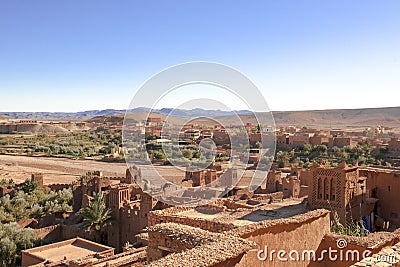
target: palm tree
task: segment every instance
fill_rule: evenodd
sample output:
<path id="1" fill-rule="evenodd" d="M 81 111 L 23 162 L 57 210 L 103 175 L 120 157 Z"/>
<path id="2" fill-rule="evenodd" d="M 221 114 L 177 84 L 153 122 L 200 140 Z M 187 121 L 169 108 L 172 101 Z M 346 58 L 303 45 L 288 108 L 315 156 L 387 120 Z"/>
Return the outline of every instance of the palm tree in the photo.
<path id="1" fill-rule="evenodd" d="M 80 211 L 80 213 L 83 217 L 82 229 L 86 230 L 95 234 L 95 239 L 100 239 L 96 241 L 106 243 L 105 232 L 105 228 L 111 225 L 113 222 L 111 218 L 111 210 L 106 208 L 104 200 L 104 196 L 103 192 L 93 193 L 93 198 L 88 206 Z"/>
<path id="2" fill-rule="evenodd" d="M 282 168 L 286 166 L 289 163 L 290 157 L 289 153 L 285 151 L 278 151 L 276 155 L 276 161 L 277 161 L 280 168 Z"/>

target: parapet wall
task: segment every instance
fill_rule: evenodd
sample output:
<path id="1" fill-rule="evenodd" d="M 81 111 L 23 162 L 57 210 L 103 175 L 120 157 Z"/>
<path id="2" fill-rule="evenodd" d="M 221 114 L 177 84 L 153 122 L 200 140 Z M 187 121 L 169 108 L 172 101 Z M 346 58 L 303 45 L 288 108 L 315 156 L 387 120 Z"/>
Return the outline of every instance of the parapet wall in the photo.
<path id="1" fill-rule="evenodd" d="M 87 231 L 85 231 L 75 226 L 63 225 L 61 225 L 61 235 L 63 240 L 68 239 L 73 239 L 71 238 L 79 237 L 90 240 L 94 240 L 94 234 Z"/>
<path id="2" fill-rule="evenodd" d="M 265 251 L 260 255 L 265 257 L 265 252 L 268 253 L 272 250 L 278 251 L 283 250 L 288 253 L 293 250 L 300 252 L 308 250 L 313 250 L 317 251 L 325 235 L 330 232 L 330 213 L 326 210 L 315 210 L 288 218 L 273 220 L 268 220 L 248 225 L 226 232 L 227 235 L 234 235 L 245 239 L 257 243 L 257 248 L 253 250 L 248 251 L 242 259 L 234 266 L 241 267 L 255 266 L 270 267 L 282 267 L 282 261 L 278 261 L 276 258 L 272 260 L 269 256 L 264 260 L 258 260 L 258 254 L 260 250 Z M 289 261 L 284 263 L 284 267 L 302 267 L 311 266 L 312 262 L 307 259 L 304 261 Z M 267 252 L 264 248 L 268 248 Z"/>
<path id="3" fill-rule="evenodd" d="M 236 227 L 232 224 L 218 222 L 214 222 L 206 219 L 200 218 L 193 218 L 181 217 L 177 215 L 173 214 L 167 215 L 169 214 L 163 215 L 165 214 L 159 214 L 158 211 L 148 212 L 148 226 L 154 226 L 158 224 L 165 223 L 173 223 L 185 225 L 194 227 L 213 232 L 219 233 L 230 230 Z"/>
<path id="4" fill-rule="evenodd" d="M 199 228 L 205 230 L 213 232 L 219 233 L 237 228 L 232 223 L 228 223 L 213 221 L 203 218 L 192 218 L 180 216 L 179 213 L 193 209 L 194 208 L 188 207 L 172 207 L 166 209 L 149 212 L 148 217 L 148 227 L 153 226 L 162 223 L 174 223 L 186 225 Z M 228 210 L 233 210 L 237 211 L 244 210 L 248 210 L 253 208 L 252 206 L 244 204 L 236 203 L 228 199 L 218 199 L 216 201 L 206 205 L 195 208 L 196 209 L 205 209 L 220 212 Z"/>
<path id="5" fill-rule="evenodd" d="M 240 209 L 251 209 L 252 207 L 248 205 L 239 203 L 231 200 L 230 199 L 221 198 L 217 199 L 208 205 L 209 206 L 221 207 L 222 208 L 226 207 L 226 209 L 231 209 L 235 210 Z"/>
<path id="6" fill-rule="evenodd" d="M 256 245 L 252 242 L 239 238 L 222 234 L 214 233 L 188 226 L 171 223 L 164 223 L 149 228 L 149 238 L 148 257 L 150 264 L 149 266 L 155 267 L 162 266 L 183 266 L 187 267 L 210 266 L 235 266 L 247 251 L 251 249 Z"/>
<path id="7" fill-rule="evenodd" d="M 284 200 L 283 199 L 283 192 L 274 192 L 276 193 L 262 194 L 256 194 L 251 198 L 252 200 L 263 201 L 268 200 L 268 201 L 272 200 L 272 202 L 276 202 Z"/>
<path id="8" fill-rule="evenodd" d="M 52 243 L 74 238 L 79 237 L 90 240 L 94 240 L 94 238 L 93 234 L 87 231 L 85 231 L 75 226 L 71 226 L 62 224 L 58 224 L 56 225 L 52 225 L 50 226 L 37 229 L 33 229 L 34 232 L 37 238 L 40 239 L 48 241 Z"/>
<path id="9" fill-rule="evenodd" d="M 344 251 L 357 251 L 360 258 L 350 258 L 343 261 L 338 260 L 334 262 L 327 260 L 323 261 L 324 266 L 329 267 L 346 267 L 355 263 L 361 260 L 364 252 L 368 250 L 373 254 L 379 253 L 383 248 L 393 246 L 399 242 L 400 242 L 400 228 L 394 232 L 380 232 L 372 233 L 367 236 L 363 237 L 358 237 L 339 235 L 331 233 L 327 234 L 322 241 L 317 254 L 320 254 L 321 250 L 326 250 L 330 248 L 337 249 L 337 242 L 340 240 L 344 240 L 346 245 Z M 313 266 L 317 267 L 319 265 L 315 264 Z"/>
<path id="10" fill-rule="evenodd" d="M 165 252 L 178 252 L 189 249 L 193 248 L 197 245 L 189 242 L 184 239 L 177 239 L 165 234 L 160 232 L 152 231 L 149 234 L 149 244 L 152 244 L 148 248 L 147 252 L 148 254 L 148 261 L 152 261 L 157 260 L 165 256 Z"/>
<path id="11" fill-rule="evenodd" d="M 56 192 L 61 191 L 64 189 L 67 189 L 71 187 L 71 184 L 50 184 L 45 186 L 51 189 L 51 190 Z"/>
<path id="12" fill-rule="evenodd" d="M 33 230 L 37 239 L 45 240 L 51 242 L 58 242 L 62 240 L 61 227 L 61 225 L 51 225 L 53 226 L 43 227 L 45 228 L 33 229 Z"/>

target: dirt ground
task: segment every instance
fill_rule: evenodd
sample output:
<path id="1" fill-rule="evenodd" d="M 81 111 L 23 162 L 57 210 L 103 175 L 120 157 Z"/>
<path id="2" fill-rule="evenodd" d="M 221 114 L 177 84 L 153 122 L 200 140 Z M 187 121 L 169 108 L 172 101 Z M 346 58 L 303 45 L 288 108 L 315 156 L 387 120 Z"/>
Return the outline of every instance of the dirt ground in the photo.
<path id="1" fill-rule="evenodd" d="M 32 173 L 38 172 L 44 174 L 44 184 L 65 183 L 70 183 L 78 178 L 79 176 L 84 174 L 89 171 L 99 170 L 103 171 L 103 174 L 107 176 L 113 176 L 118 177 L 125 176 L 126 164 L 124 163 L 114 163 L 100 162 L 88 160 L 74 160 L 70 159 L 48 158 L 36 157 L 20 156 L 0 155 L 0 180 L 4 178 L 7 179 L 12 179 L 16 182 L 21 182 L 30 177 Z"/>
<path id="2" fill-rule="evenodd" d="M 0 155 L 0 179 L 12 179 L 18 183 L 24 181 L 31 176 L 32 173 L 44 173 L 44 184 L 70 183 L 76 180 L 79 176 L 84 174 L 89 171 L 93 171 L 98 170 L 102 171 L 104 176 L 119 177 L 124 177 L 127 166 L 125 163 L 118 163 L 102 162 L 91 160 L 80 160 L 57 158 L 39 157 Z M 156 166 L 157 171 L 166 179 L 174 183 L 179 184 L 185 176 L 184 172 L 172 166 Z M 254 171 L 246 171 L 246 172 L 239 185 L 244 185 L 249 182 Z"/>

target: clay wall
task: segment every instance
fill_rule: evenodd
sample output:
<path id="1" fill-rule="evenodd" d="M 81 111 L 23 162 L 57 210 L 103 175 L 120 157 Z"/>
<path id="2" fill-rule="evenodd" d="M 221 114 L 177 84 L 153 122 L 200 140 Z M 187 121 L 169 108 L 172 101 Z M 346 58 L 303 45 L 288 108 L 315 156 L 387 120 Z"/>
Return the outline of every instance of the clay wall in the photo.
<path id="1" fill-rule="evenodd" d="M 94 240 L 95 239 L 93 234 L 83 230 L 75 226 L 63 225 L 61 225 L 61 236 L 63 240 L 70 239 L 74 238 L 79 237 L 90 240 Z"/>
<path id="2" fill-rule="evenodd" d="M 194 245 L 190 243 L 185 242 L 182 240 L 178 240 L 158 232 L 149 232 L 149 245 L 147 250 L 148 260 L 153 261 L 158 259 L 172 252 L 179 252 L 186 249 L 190 249 L 194 247 Z M 161 249 L 164 248 L 165 252 Z"/>
<path id="3" fill-rule="evenodd" d="M 355 237 L 339 235 L 330 233 L 325 236 L 320 245 L 317 252 L 317 255 L 320 255 L 323 250 L 327 250 L 330 248 L 335 249 L 339 251 L 343 251 L 343 257 L 341 261 L 340 257 L 335 261 L 331 261 L 327 256 L 323 261 L 314 263 L 309 267 L 317 267 L 322 265 L 326 267 L 346 267 L 355 263 L 363 259 L 363 253 L 367 250 L 374 254 L 378 253 L 384 248 L 388 246 L 392 246 L 399 242 L 400 232 L 397 231 L 393 233 L 386 232 L 382 232 L 372 233 L 365 237 Z M 342 249 L 338 247 L 338 242 L 342 242 L 344 241 L 345 247 Z M 353 251 L 357 251 L 357 254 L 351 255 L 350 253 Z"/>
<path id="4" fill-rule="evenodd" d="M 271 261 L 269 257 L 263 261 L 259 260 L 257 256 L 259 250 L 265 250 L 266 245 L 269 251 L 274 250 L 276 251 L 283 250 L 289 253 L 292 249 L 300 252 L 307 250 L 313 250 L 317 251 L 325 235 L 330 232 L 330 223 L 329 212 L 325 210 L 316 210 L 289 218 L 268 221 L 264 221 L 260 223 L 250 225 L 225 233 L 236 235 L 247 240 L 257 242 L 257 248 L 253 250 L 248 251 L 240 261 L 235 266 L 239 267 L 258 266 L 279 267 L 283 266 L 282 261 L 278 261 L 275 254 L 275 260 Z M 289 261 L 284 263 L 284 266 L 303 267 L 310 266 L 311 261 L 307 259 L 304 261 Z M 259 256 L 264 256 L 264 253 Z"/>
<path id="5" fill-rule="evenodd" d="M 51 188 L 49 189 L 56 192 L 64 190 L 62 189 L 67 189 L 71 187 L 71 184 L 49 184 L 51 185 L 46 185 L 46 187 Z"/>
<path id="6" fill-rule="evenodd" d="M 37 239 L 41 239 L 50 242 L 58 242 L 63 240 L 62 235 L 62 226 L 60 225 L 53 225 L 46 227 L 37 229 L 33 229 Z"/>
<path id="7" fill-rule="evenodd" d="M 393 169 L 377 168 L 368 168 L 360 170 L 360 175 L 366 177 L 367 177 L 367 191 L 370 193 L 371 197 L 378 198 L 379 200 L 377 204 L 377 211 L 378 215 L 386 220 L 390 221 L 391 225 L 399 227 L 400 225 L 400 205 L 397 203 L 400 203 L 400 197 L 399 193 L 400 183 L 400 170 Z"/>
<path id="8" fill-rule="evenodd" d="M 153 211 L 148 213 L 148 227 L 153 226 L 157 224 L 170 222 L 173 223 L 181 224 L 199 228 L 205 230 L 213 232 L 223 232 L 235 228 L 233 225 L 219 222 L 214 222 L 201 218 L 192 218 L 182 217 L 176 214 L 185 211 L 193 209 L 189 207 L 173 207 L 162 210 Z"/>

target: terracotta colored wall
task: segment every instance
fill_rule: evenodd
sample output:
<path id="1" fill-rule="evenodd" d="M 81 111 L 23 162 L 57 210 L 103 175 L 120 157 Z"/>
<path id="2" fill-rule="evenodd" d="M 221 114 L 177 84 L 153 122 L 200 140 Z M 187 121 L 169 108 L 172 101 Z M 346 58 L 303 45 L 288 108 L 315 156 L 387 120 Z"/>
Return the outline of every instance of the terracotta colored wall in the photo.
<path id="1" fill-rule="evenodd" d="M 242 254 L 237 257 L 230 259 L 227 260 L 219 263 L 219 264 L 214 265 L 211 267 L 223 267 L 232 266 L 236 266 L 241 262 L 243 258 L 246 254 Z M 249 267 L 251 266 L 246 266 Z"/>
<path id="2" fill-rule="evenodd" d="M 39 263 L 43 262 L 43 260 L 28 253 L 24 252 L 22 252 L 22 262 L 21 266 L 23 267 L 27 267 L 33 265 L 39 264 Z"/>
<path id="3" fill-rule="evenodd" d="M 399 232 L 390 233 L 388 232 L 379 232 L 370 234 L 366 237 L 354 237 L 344 236 L 333 234 L 328 234 L 322 241 L 318 250 L 318 254 L 320 254 L 322 250 L 326 250 L 330 248 L 343 251 L 343 260 L 337 259 L 339 260 L 333 261 L 329 260 L 329 257 L 326 257 L 324 261 L 319 263 L 314 263 L 309 266 L 312 267 L 318 267 L 322 265 L 326 267 L 345 267 L 349 266 L 363 259 L 363 254 L 367 249 L 373 254 L 379 253 L 382 249 L 389 246 L 390 247 L 398 243 L 399 239 Z M 346 246 L 342 249 L 338 248 L 337 243 L 339 239 L 346 240 Z M 357 251 L 359 256 L 359 260 L 355 257 L 353 261 L 351 255 L 352 254 L 346 254 L 350 251 Z M 346 255 L 350 255 L 346 258 Z"/>
<path id="4" fill-rule="evenodd" d="M 63 240 L 62 235 L 61 229 L 61 225 L 51 225 L 53 226 L 43 227 L 45 228 L 35 229 L 33 230 L 36 236 L 36 238 L 40 239 L 44 239 L 53 242 L 58 242 Z"/>
<path id="5" fill-rule="evenodd" d="M 376 195 L 371 197 L 376 197 L 379 199 L 378 204 L 378 215 L 382 217 L 386 220 L 389 220 L 392 225 L 400 226 L 400 207 L 399 203 L 400 197 L 399 191 L 400 187 L 400 175 L 393 173 L 384 171 L 380 172 L 369 170 L 360 170 L 360 175 L 367 177 L 367 190 L 372 194 L 373 190 L 376 189 Z M 394 217 L 397 213 L 397 218 Z"/>
<path id="6" fill-rule="evenodd" d="M 157 232 L 149 232 L 149 244 L 147 251 L 147 257 L 150 262 L 158 259 L 165 256 L 171 252 L 164 251 L 158 248 L 161 247 L 167 248 L 174 252 L 179 252 L 184 250 L 193 248 L 195 246 L 182 240 L 180 240 L 174 239 L 170 237 Z"/>
<path id="7" fill-rule="evenodd" d="M 261 266 L 275 267 L 290 266 L 296 267 L 309 266 L 310 262 L 309 261 L 299 262 L 282 262 L 277 260 L 271 261 L 267 260 L 261 261 L 257 258 L 257 254 L 260 249 L 264 250 L 267 245 L 269 251 L 274 250 L 284 250 L 288 252 L 295 249 L 301 253 L 304 250 L 313 250 L 317 251 L 324 237 L 330 230 L 330 225 L 329 212 L 318 217 L 303 222 L 295 220 L 291 222 L 279 225 L 275 225 L 268 228 L 261 229 L 239 236 L 255 242 L 258 244 L 258 248 L 250 251 L 243 257 L 239 263 L 234 266 L 238 267 Z"/>
<path id="8" fill-rule="evenodd" d="M 388 142 L 388 147 L 389 151 L 399 152 L 400 150 L 400 140 L 396 139 L 393 139 Z"/>
<path id="9" fill-rule="evenodd" d="M 74 227 L 66 225 L 61 225 L 61 235 L 63 240 L 65 240 L 74 238 L 79 237 L 90 240 L 94 240 L 94 236 L 88 232 L 86 231 L 84 231 L 77 227 Z"/>
<path id="10" fill-rule="evenodd" d="M 149 226 L 153 226 L 157 224 L 170 222 L 175 223 L 182 224 L 190 226 L 195 227 L 213 232 L 223 232 L 235 228 L 233 225 L 229 224 L 222 223 L 216 222 L 212 222 L 204 219 L 198 218 L 190 218 L 166 215 L 162 215 L 149 213 L 149 222 L 148 220 Z"/>
<path id="11" fill-rule="evenodd" d="M 68 184 L 51 184 L 46 186 L 49 187 L 52 191 L 56 191 L 56 192 L 60 191 L 64 189 L 67 189 L 72 185 Z"/>
<path id="12" fill-rule="evenodd" d="M 359 261 L 359 260 L 357 260 L 351 261 L 352 257 L 350 256 L 348 257 L 349 261 L 343 260 L 342 262 L 339 257 L 338 260 L 334 261 L 329 260 L 329 257 L 325 257 L 325 260 L 321 262 L 316 262 L 311 264 L 310 267 L 317 267 L 321 266 L 328 267 L 347 267 Z M 324 239 L 321 244 L 318 250 L 317 254 L 321 254 L 322 249 L 323 250 L 327 250 L 330 248 L 337 250 L 338 250 L 336 241 L 326 240 Z M 352 250 L 353 251 L 358 251 L 358 252 L 360 256 L 360 260 L 362 259 L 362 255 L 363 253 L 367 248 L 360 246 L 359 246 L 352 244 L 348 244 L 346 248 L 344 249 L 343 250 L 344 254 L 343 259 L 346 259 L 346 251 Z M 380 251 L 378 250 L 379 251 L 374 251 L 374 253 Z"/>

